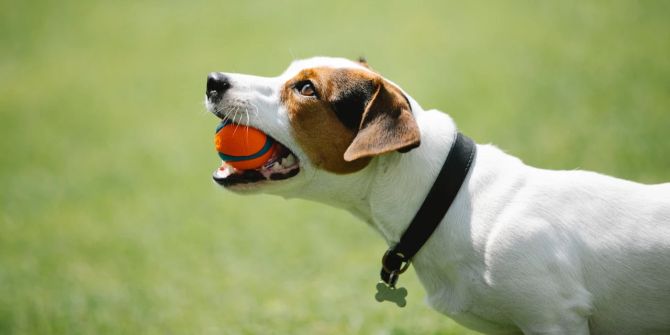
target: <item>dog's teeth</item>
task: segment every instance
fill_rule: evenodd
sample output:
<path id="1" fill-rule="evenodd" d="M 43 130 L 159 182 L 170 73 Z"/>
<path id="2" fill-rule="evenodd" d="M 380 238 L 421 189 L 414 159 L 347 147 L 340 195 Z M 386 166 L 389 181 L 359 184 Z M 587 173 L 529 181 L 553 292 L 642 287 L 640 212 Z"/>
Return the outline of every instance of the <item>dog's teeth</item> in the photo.
<path id="1" fill-rule="evenodd" d="M 232 174 L 234 173 L 234 169 L 231 166 L 224 163 L 216 172 L 216 177 L 219 178 L 226 178 Z"/>
<path id="2" fill-rule="evenodd" d="M 272 166 L 271 169 L 272 169 L 276 170 L 281 168 L 280 164 L 281 165 L 279 162 L 275 162 Z"/>
<path id="3" fill-rule="evenodd" d="M 286 166 L 284 167 L 289 167 L 295 164 L 295 156 L 291 154 L 288 157 L 283 159 L 282 161 L 282 165 Z"/>
<path id="4" fill-rule="evenodd" d="M 284 167 L 288 167 L 289 165 L 288 166 L 287 161 L 288 163 L 287 158 L 282 158 L 281 161 L 281 165 Z"/>

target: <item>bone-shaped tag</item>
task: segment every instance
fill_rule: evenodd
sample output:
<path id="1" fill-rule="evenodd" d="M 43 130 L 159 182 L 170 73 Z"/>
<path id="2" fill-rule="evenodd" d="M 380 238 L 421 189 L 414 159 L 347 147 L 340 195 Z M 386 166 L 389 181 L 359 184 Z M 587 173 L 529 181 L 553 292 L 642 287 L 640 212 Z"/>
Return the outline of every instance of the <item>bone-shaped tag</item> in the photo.
<path id="1" fill-rule="evenodd" d="M 406 304 L 406 298 L 408 291 L 404 288 L 397 288 L 391 287 L 382 282 L 376 284 L 377 292 L 374 298 L 379 302 L 387 301 L 395 303 L 398 307 L 404 307 Z"/>

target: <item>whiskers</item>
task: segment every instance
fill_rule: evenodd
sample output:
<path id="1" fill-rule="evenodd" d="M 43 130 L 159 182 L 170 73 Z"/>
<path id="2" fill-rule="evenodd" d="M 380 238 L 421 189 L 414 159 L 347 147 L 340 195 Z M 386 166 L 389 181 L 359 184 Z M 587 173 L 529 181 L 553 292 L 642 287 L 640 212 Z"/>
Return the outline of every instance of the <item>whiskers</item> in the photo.
<path id="1" fill-rule="evenodd" d="M 229 121 L 236 124 L 241 122 L 247 109 L 247 104 L 244 100 L 235 100 L 227 101 L 226 104 L 215 104 L 213 107 L 213 113 L 220 118 L 225 122 Z"/>
<path id="2" fill-rule="evenodd" d="M 236 99 L 226 101 L 226 104 L 216 104 L 212 106 L 212 113 L 221 118 L 223 122 L 230 122 L 234 124 L 235 128 L 233 134 L 239 129 L 240 125 L 249 125 L 255 122 L 251 120 L 256 121 L 262 126 L 264 126 L 264 121 L 260 116 L 259 109 L 257 105 L 246 100 Z M 249 128 L 244 128 L 248 134 L 244 137 L 248 137 Z"/>

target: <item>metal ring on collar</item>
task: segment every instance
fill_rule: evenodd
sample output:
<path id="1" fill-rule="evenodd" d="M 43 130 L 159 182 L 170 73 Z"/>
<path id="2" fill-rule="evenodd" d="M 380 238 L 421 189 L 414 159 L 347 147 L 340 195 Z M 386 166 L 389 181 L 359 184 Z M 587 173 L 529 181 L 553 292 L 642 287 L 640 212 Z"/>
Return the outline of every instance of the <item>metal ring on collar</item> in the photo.
<path id="1" fill-rule="evenodd" d="M 395 273 L 398 275 L 403 273 L 409 268 L 411 261 L 407 260 L 403 254 L 398 252 L 392 254 L 390 249 L 388 250 L 387 250 L 382 259 L 382 266 L 385 271 L 389 273 L 397 272 Z M 391 256 L 392 257 L 397 257 L 401 260 L 401 265 L 399 269 L 389 269 L 386 264 L 387 259 Z"/>

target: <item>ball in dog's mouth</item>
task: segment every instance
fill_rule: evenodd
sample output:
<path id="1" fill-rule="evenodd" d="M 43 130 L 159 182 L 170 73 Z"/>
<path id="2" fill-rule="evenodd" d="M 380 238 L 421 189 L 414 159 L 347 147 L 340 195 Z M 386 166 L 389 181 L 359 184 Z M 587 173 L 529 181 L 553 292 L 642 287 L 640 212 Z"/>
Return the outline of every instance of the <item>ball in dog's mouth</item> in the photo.
<path id="1" fill-rule="evenodd" d="M 275 140 L 275 148 L 274 153 L 261 167 L 254 169 L 238 169 L 223 161 L 220 167 L 214 172 L 213 177 L 214 181 L 220 185 L 227 187 L 240 184 L 248 184 L 266 181 L 276 181 L 288 179 L 298 174 L 300 170 L 298 158 L 285 146 Z"/>

